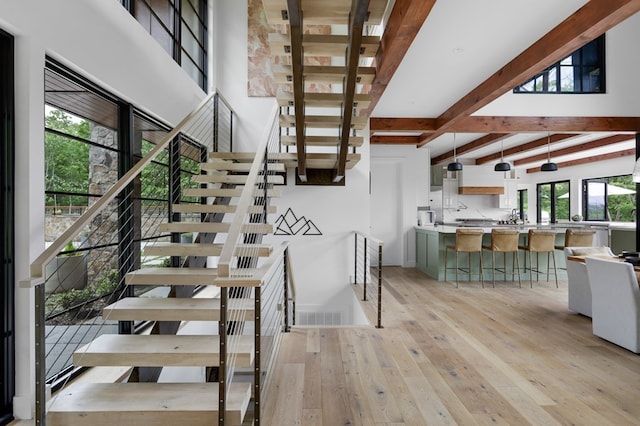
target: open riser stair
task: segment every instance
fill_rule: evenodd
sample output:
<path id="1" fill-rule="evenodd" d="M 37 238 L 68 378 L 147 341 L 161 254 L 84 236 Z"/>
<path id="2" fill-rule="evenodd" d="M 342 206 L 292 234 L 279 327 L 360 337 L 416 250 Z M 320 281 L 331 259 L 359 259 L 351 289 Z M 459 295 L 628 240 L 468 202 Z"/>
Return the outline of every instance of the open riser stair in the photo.
<path id="1" fill-rule="evenodd" d="M 104 334 L 77 350 L 73 356 L 74 365 L 87 367 L 118 366 L 133 366 L 131 374 L 121 383 L 86 383 L 70 384 L 54 395 L 48 404 L 47 424 L 56 426 L 133 424 L 156 425 L 218 425 L 219 387 L 215 372 L 225 358 L 227 369 L 253 370 L 256 359 L 254 324 L 256 318 L 252 287 L 231 292 L 226 304 L 233 316 L 227 319 L 226 354 L 221 353 L 221 336 L 217 333 L 222 316 L 221 297 L 171 297 L 180 293 L 179 288 L 189 289 L 195 286 L 207 286 L 213 294 L 219 294 L 217 267 L 189 267 L 201 263 L 194 260 L 208 258 L 211 264 L 223 254 L 224 244 L 216 241 L 224 240 L 234 221 L 237 206 L 232 202 L 241 195 L 255 153 L 216 153 L 201 166 L 202 174 L 194 178 L 203 197 L 207 197 L 207 204 L 176 204 L 172 209 L 203 221 L 164 222 L 159 228 L 165 233 L 175 235 L 188 232 L 197 233 L 193 243 L 165 242 L 150 243 L 144 249 L 146 255 L 180 259 L 181 267 L 145 267 L 126 274 L 125 283 L 130 286 L 167 286 L 172 289 L 169 297 L 125 297 L 103 309 L 103 319 L 114 321 L 148 321 L 153 324 L 150 334 Z M 271 245 L 261 244 L 262 236 L 273 232 L 273 225 L 265 223 L 255 223 L 253 218 L 240 229 L 252 240 L 237 245 L 234 253 L 247 267 L 246 271 L 234 270 L 241 275 L 254 276 L 260 258 L 268 258 L 273 252 Z M 233 382 L 225 393 L 226 424 L 241 425 L 251 405 L 253 386 L 250 382 Z M 140 378 L 159 376 L 143 373 L 149 369 L 166 367 L 202 367 L 202 381 L 193 383 L 145 381 Z M 255 191 L 270 191 L 264 205 L 250 205 L 249 216 L 262 218 L 277 211 L 267 201 L 276 192 L 270 187 L 282 181 L 280 176 L 275 175 L 268 178 L 260 177 Z M 284 163 L 269 162 L 267 168 L 272 172 L 284 172 Z M 245 280 L 246 285 L 256 285 L 250 280 Z M 223 196 L 223 202 L 215 203 Z M 210 334 L 201 333 L 212 329 Z"/>

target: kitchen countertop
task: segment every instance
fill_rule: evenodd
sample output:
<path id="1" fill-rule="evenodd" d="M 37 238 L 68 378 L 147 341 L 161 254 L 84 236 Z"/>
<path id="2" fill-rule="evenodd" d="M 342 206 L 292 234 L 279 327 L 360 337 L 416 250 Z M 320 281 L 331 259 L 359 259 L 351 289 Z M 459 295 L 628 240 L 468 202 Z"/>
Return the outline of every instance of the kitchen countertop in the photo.
<path id="1" fill-rule="evenodd" d="M 544 229 L 553 230 L 559 233 L 563 232 L 568 228 L 586 227 L 597 228 L 635 230 L 635 224 L 631 223 L 623 223 L 619 222 L 615 223 L 603 222 L 572 222 L 568 223 L 562 223 L 546 225 L 532 224 L 519 225 L 505 224 L 480 225 L 471 227 L 483 229 L 485 233 L 490 233 L 493 228 L 502 228 L 517 229 L 522 233 L 526 233 L 530 229 Z M 467 228 L 471 226 L 460 226 L 455 224 L 448 223 L 435 226 L 434 225 L 416 226 L 415 230 L 435 231 L 442 233 L 455 233 L 458 228 L 463 227 Z"/>

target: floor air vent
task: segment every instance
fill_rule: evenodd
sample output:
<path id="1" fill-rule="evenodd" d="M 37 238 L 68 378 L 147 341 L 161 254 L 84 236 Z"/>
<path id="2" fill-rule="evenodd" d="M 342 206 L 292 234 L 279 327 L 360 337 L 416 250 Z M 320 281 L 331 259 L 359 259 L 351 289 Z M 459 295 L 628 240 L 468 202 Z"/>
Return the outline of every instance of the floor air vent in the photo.
<path id="1" fill-rule="evenodd" d="M 307 312 L 303 311 L 297 313 L 298 317 L 296 320 L 296 324 L 302 326 L 339 326 L 343 325 L 343 318 L 342 312 L 313 312 L 309 311 Z"/>

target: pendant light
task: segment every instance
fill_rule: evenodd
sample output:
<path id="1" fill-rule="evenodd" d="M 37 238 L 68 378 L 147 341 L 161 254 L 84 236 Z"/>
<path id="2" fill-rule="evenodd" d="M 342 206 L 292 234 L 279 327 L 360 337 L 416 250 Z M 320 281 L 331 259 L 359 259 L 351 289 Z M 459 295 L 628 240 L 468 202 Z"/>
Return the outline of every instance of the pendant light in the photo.
<path id="1" fill-rule="evenodd" d="M 503 139 L 501 142 L 501 162 L 496 164 L 494 167 L 494 171 L 499 172 L 504 172 L 509 171 L 511 170 L 511 166 L 508 162 L 504 162 L 504 152 Z"/>
<path id="2" fill-rule="evenodd" d="M 453 141 L 454 147 L 453 151 L 454 153 L 453 158 L 454 156 L 454 162 L 449 163 L 447 166 L 447 170 L 450 171 L 459 171 L 463 169 L 463 167 L 461 163 L 457 161 L 456 150 L 456 135 L 454 132 L 453 137 Z"/>
<path id="3" fill-rule="evenodd" d="M 558 167 L 556 163 L 550 161 L 550 135 L 548 131 L 548 144 L 547 142 L 548 150 L 548 161 L 541 166 L 540 170 L 544 172 L 548 172 L 557 171 Z"/>

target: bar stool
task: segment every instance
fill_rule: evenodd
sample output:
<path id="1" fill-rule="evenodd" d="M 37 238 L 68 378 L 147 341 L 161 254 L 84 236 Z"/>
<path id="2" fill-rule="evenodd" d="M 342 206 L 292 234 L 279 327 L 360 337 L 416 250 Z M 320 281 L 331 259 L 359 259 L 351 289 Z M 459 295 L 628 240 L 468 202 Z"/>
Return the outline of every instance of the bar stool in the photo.
<path id="1" fill-rule="evenodd" d="M 539 278 L 539 257 L 540 253 L 547 253 L 547 282 L 549 279 L 549 253 L 551 253 L 553 259 L 556 287 L 558 287 L 557 270 L 555 256 L 555 242 L 556 234 L 554 231 L 534 229 L 530 229 L 528 233 L 527 246 L 519 246 L 520 249 L 528 253 L 530 267 L 526 268 L 526 257 L 525 260 L 525 272 L 528 268 L 530 272 L 530 285 L 533 286 L 533 281 L 532 276 L 534 271 L 536 274 L 536 282 Z M 536 252 L 536 269 L 533 269 L 532 258 L 532 253 Z"/>
<path id="2" fill-rule="evenodd" d="M 447 255 L 450 250 L 455 250 L 456 254 L 456 287 L 458 287 L 458 271 L 460 270 L 468 274 L 469 281 L 471 281 L 471 253 L 479 253 L 479 275 L 484 288 L 484 283 L 482 259 L 482 239 L 484 232 L 481 228 L 459 228 L 456 230 L 455 245 L 448 245 L 445 249 L 445 280 L 446 282 L 447 269 L 452 269 L 447 267 Z M 466 271 L 458 266 L 458 254 L 461 252 L 468 253 L 468 268 Z"/>
<path id="3" fill-rule="evenodd" d="M 576 229 L 568 228 L 565 232 L 565 236 L 564 245 L 556 245 L 555 249 L 563 251 L 565 247 L 589 247 L 593 246 L 593 241 L 595 233 L 595 230 L 591 229 Z"/>
<path id="4" fill-rule="evenodd" d="M 506 253 L 512 253 L 512 282 L 514 279 L 516 270 L 517 270 L 519 283 L 519 287 L 521 287 L 521 279 L 518 255 L 518 249 L 519 231 L 516 229 L 493 228 L 491 234 L 491 246 L 483 245 L 483 249 L 488 250 L 492 252 L 492 263 L 493 287 L 495 287 L 495 278 L 496 272 L 502 272 L 506 281 L 507 268 L 506 265 Z M 497 268 L 495 261 L 495 252 L 503 252 L 503 269 Z"/>

